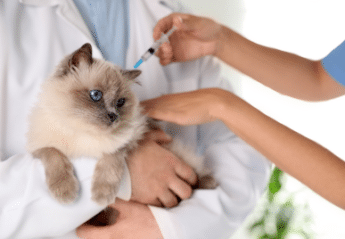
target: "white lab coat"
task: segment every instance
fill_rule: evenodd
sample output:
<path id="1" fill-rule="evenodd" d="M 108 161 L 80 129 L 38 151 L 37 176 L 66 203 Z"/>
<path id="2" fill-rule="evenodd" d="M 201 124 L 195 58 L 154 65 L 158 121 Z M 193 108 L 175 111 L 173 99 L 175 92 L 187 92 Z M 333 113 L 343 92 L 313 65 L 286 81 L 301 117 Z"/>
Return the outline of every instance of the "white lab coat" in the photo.
<path id="1" fill-rule="evenodd" d="M 27 127 L 27 115 L 36 99 L 40 84 L 52 71 L 54 66 L 65 56 L 87 42 L 92 44 L 94 57 L 102 57 L 72 0 L 1 0 L 0 5 L 0 147 L 0 152 L 3 160 L 0 164 L 0 238 L 20 238 L 73 237 L 73 229 L 103 209 L 90 200 L 90 186 L 95 160 L 86 158 L 76 159 L 73 163 L 82 188 L 80 198 L 73 205 L 61 205 L 51 198 L 45 183 L 43 168 L 39 160 L 32 158 L 25 150 L 25 134 Z M 196 239 L 205 238 L 214 239 L 229 238 L 251 211 L 265 188 L 270 170 L 270 164 L 265 158 L 237 137 L 219 122 L 201 126 L 181 127 L 169 124 L 165 126 L 166 131 L 186 142 L 205 156 L 206 162 L 213 171 L 220 186 L 213 190 L 196 190 L 191 198 L 182 202 L 179 206 L 172 209 L 150 208 L 157 221 L 165 239 Z M 157 59 L 151 59 L 140 66 L 142 73 L 140 77 L 141 86 L 136 85 L 132 88 L 142 100 L 159 96 L 168 93 L 188 91 L 208 87 L 220 87 L 230 90 L 230 85 L 220 77 L 220 65 L 211 56 L 188 63 L 176 63 L 162 68 Z M 179 8 L 175 1 L 143 0 L 129 0 L 130 39 L 126 62 L 129 70 L 152 42 L 152 30 L 158 20 Z M 118 197 L 129 200 L 131 194 L 129 174 L 127 169 Z"/>

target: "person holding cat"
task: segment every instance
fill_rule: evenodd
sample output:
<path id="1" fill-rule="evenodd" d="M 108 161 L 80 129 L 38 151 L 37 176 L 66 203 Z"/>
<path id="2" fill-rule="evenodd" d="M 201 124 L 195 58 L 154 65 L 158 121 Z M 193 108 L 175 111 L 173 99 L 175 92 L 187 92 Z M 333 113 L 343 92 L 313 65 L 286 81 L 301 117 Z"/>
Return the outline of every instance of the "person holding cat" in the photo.
<path id="1" fill-rule="evenodd" d="M 310 101 L 319 101 L 331 99 L 345 94 L 345 41 L 322 60 L 313 61 L 288 53 L 262 46 L 252 42 L 228 28 L 217 23 L 211 19 L 178 13 L 174 13 L 160 20 L 155 27 L 153 35 L 155 39 L 175 25 L 178 29 L 170 38 L 170 43 L 165 43 L 157 53 L 162 65 L 167 65 L 173 62 L 184 62 L 208 55 L 213 55 L 247 75 L 278 92 L 299 99 Z M 345 180 L 345 162 L 329 151 L 321 146 L 268 117 L 232 93 L 221 89 L 211 88 L 182 93 L 167 95 L 143 102 L 149 116 L 182 125 L 195 125 L 220 120 L 234 132 L 264 155 L 281 169 L 299 180 L 326 199 L 345 210 L 345 192 L 344 188 Z"/>
<path id="2" fill-rule="evenodd" d="M 47 0 L 5 0 L 0 3 L 0 148 L 1 155 L 0 170 L 0 238 L 45 238 L 49 237 L 76 238 L 77 234 L 83 238 L 163 238 L 167 239 L 202 238 L 229 238 L 251 212 L 264 191 L 268 181 L 271 165 L 267 159 L 219 122 L 214 122 L 200 126 L 181 127 L 174 124 L 163 124 L 163 129 L 171 136 L 176 137 L 204 157 L 219 186 L 213 189 L 191 191 L 196 179 L 195 173 L 177 157 L 161 145 L 170 138 L 162 133 L 147 135 L 140 147 L 128 160 L 115 204 L 110 205 L 120 212 L 117 222 L 109 228 L 78 227 L 104 209 L 91 200 L 91 180 L 96 161 L 92 158 L 81 157 L 73 161 L 76 176 L 81 187 L 76 200 L 66 206 L 58 202 L 49 193 L 42 164 L 25 149 L 28 114 L 36 101 L 40 86 L 63 58 L 72 53 L 86 43 L 91 43 L 93 57 L 107 60 L 125 69 L 131 68 L 152 43 L 152 31 L 157 21 L 175 11 L 184 9 L 175 0 L 121 0 L 117 1 Z M 197 90 L 202 88 L 217 87 L 230 91 L 231 87 L 221 75 L 219 62 L 211 56 L 191 62 L 162 67 L 157 60 L 152 59 L 141 66 L 140 84 L 134 84 L 132 90 L 141 101 L 167 94 Z"/>

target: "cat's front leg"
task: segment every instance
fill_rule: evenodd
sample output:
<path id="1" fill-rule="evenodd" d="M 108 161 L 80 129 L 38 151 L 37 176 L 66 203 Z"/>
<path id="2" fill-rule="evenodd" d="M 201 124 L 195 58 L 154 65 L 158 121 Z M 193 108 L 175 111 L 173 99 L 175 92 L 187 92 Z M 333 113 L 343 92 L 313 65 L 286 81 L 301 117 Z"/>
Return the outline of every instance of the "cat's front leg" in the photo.
<path id="1" fill-rule="evenodd" d="M 97 162 L 93 177 L 92 188 L 92 199 L 96 202 L 101 205 L 108 205 L 115 202 L 115 200 L 120 184 L 121 180 L 123 176 L 126 153 L 125 150 L 121 150 L 113 154 L 104 154 L 102 158 Z"/>
<path id="2" fill-rule="evenodd" d="M 33 152 L 33 156 L 37 158 L 41 159 L 45 169 L 46 182 L 51 193 L 59 202 L 64 203 L 71 203 L 77 198 L 79 190 L 79 183 L 77 179 L 74 174 L 73 166 L 69 159 L 60 151 L 53 147 L 44 147 Z"/>

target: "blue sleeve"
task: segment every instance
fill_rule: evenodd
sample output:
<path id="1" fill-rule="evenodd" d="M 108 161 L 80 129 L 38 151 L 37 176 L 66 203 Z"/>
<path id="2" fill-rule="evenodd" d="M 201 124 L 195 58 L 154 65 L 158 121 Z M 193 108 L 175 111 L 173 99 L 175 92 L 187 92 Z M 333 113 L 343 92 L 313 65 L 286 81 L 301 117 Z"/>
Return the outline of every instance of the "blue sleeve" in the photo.
<path id="1" fill-rule="evenodd" d="M 345 85 L 345 41 L 344 41 L 328 55 L 322 60 L 322 64 L 324 68 L 335 80 L 343 85 Z"/>

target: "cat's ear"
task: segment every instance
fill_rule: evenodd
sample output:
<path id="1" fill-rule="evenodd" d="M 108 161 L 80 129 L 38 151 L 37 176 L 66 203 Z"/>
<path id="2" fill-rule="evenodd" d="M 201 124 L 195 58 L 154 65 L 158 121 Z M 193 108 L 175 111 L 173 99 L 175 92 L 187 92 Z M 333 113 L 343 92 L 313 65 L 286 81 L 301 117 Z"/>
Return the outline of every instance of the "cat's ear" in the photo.
<path id="1" fill-rule="evenodd" d="M 141 70 L 121 70 L 121 73 L 125 79 L 132 81 L 134 81 L 136 83 L 140 84 L 139 82 L 135 80 L 141 73 Z"/>
<path id="2" fill-rule="evenodd" d="M 90 65 L 93 63 L 92 52 L 92 48 L 90 44 L 88 43 L 87 43 L 83 45 L 83 46 L 73 53 L 69 61 L 68 66 L 70 67 L 74 66 L 77 67 L 82 63 L 87 63 L 85 64 Z"/>

